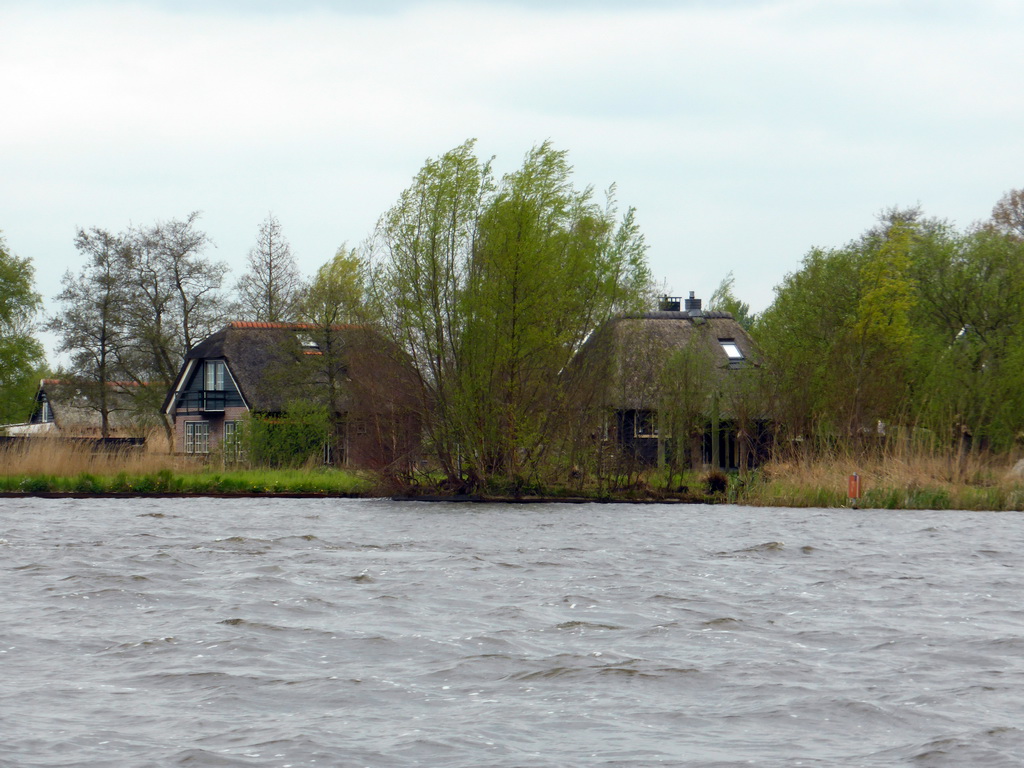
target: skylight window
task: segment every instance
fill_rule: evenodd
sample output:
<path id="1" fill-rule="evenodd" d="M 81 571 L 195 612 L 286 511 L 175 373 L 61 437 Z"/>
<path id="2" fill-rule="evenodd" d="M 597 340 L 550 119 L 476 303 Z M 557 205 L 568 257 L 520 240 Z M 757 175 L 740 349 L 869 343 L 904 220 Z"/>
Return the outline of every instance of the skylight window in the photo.
<path id="1" fill-rule="evenodd" d="M 741 361 L 745 359 L 745 356 L 736 344 L 734 339 L 719 339 L 722 348 L 730 361 Z"/>

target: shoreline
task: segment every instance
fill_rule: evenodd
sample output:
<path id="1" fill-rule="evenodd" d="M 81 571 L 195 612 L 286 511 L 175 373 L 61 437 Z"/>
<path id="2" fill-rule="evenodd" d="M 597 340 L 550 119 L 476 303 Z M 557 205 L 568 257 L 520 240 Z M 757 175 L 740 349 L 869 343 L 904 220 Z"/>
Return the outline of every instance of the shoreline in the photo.
<path id="1" fill-rule="evenodd" d="M 865 504 L 862 498 L 858 504 L 808 503 L 804 500 L 742 498 L 728 499 L 723 496 L 699 498 L 650 498 L 564 496 L 526 496 L 522 497 L 473 495 L 394 495 L 370 493 L 275 491 L 213 492 L 209 491 L 153 492 L 85 492 L 81 491 L 15 492 L 0 492 L 0 499 L 29 499 L 33 498 L 59 500 L 112 499 L 172 499 L 176 498 L 247 499 L 355 499 L 389 501 L 400 503 L 440 504 L 447 503 L 463 504 L 526 505 L 563 504 L 576 505 L 597 504 L 601 505 L 618 504 L 653 506 L 721 506 L 725 505 L 758 508 L 803 509 L 807 508 L 850 511 L 886 510 L 891 511 L 965 511 L 1024 512 L 1024 505 L 1005 507 L 965 506 L 945 506 L 913 504 Z"/>
<path id="2" fill-rule="evenodd" d="M 416 496 L 367 493 L 270 491 L 266 492 L 205 492 L 201 491 L 163 492 L 104 492 L 60 491 L 37 492 L 0 492 L 0 499 L 13 498 L 79 499 L 96 498 L 128 499 L 133 498 L 273 498 L 330 498 L 384 500 L 400 502 L 492 504 L 658 504 L 681 505 L 710 505 L 731 503 L 724 499 L 644 498 L 530 496 L 521 497 L 470 495 L 428 495 Z"/>

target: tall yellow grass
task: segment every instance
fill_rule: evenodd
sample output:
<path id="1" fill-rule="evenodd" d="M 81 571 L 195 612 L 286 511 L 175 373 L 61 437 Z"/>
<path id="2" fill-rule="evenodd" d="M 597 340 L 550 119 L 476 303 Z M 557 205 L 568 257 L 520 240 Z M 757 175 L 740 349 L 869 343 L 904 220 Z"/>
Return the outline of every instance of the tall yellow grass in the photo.
<path id="1" fill-rule="evenodd" d="M 862 507 L 877 504 L 896 507 L 930 507 L 973 509 L 1020 509 L 1024 504 L 1024 480 L 1012 471 L 1017 459 L 1014 455 L 993 455 L 982 453 L 941 455 L 922 450 L 896 449 L 881 454 L 869 455 L 840 450 L 803 458 L 777 458 L 761 468 L 761 483 L 744 490 L 744 502 L 788 506 L 818 505 L 833 506 L 847 503 L 847 483 L 849 476 L 855 473 L 861 477 Z"/>
<path id="2" fill-rule="evenodd" d="M 0 475 L 7 476 L 73 476 L 85 473 L 100 476 L 115 476 L 119 474 L 151 474 L 162 470 L 181 471 L 194 471 L 199 467 L 187 459 L 172 455 L 165 435 L 161 430 L 148 437 L 144 448 L 127 450 L 97 450 L 86 443 L 74 443 L 57 439 L 33 438 L 0 447 Z"/>

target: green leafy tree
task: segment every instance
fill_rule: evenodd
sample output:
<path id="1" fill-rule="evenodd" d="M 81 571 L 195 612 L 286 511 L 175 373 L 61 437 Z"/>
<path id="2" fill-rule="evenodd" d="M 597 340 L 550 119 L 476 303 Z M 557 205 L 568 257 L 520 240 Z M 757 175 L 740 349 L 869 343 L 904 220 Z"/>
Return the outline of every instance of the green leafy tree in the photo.
<path id="1" fill-rule="evenodd" d="M 917 220 L 917 212 L 888 211 L 879 226 L 868 231 L 862 238 L 841 249 L 813 249 L 804 259 L 801 270 L 786 277 L 776 289 L 776 300 L 760 317 L 753 330 L 768 363 L 775 386 L 775 413 L 788 437 L 832 436 L 863 437 L 877 432 L 879 423 L 898 419 L 904 410 L 910 381 L 915 337 L 912 315 L 917 299 L 912 252 L 926 227 Z"/>
<path id="2" fill-rule="evenodd" d="M 811 251 L 798 272 L 788 276 L 776 290 L 776 299 L 754 326 L 774 383 L 775 414 L 787 436 L 866 437 L 873 433 L 912 435 L 942 450 L 1007 449 L 1024 440 L 1024 403 L 1020 391 L 1024 313 L 1024 241 L 1009 225 L 976 227 L 965 232 L 913 210 L 887 210 L 878 225 L 844 248 Z"/>
<path id="3" fill-rule="evenodd" d="M 650 280 L 645 247 L 631 209 L 618 221 L 612 192 L 604 208 L 594 203 L 591 188 L 574 188 L 566 154 L 545 143 L 528 153 L 522 167 L 495 183 L 488 163 L 475 158 L 471 141 L 427 164 L 378 227 L 375 250 L 374 304 L 393 338 L 407 351 L 419 371 L 428 434 L 440 465 L 453 481 L 468 475 L 472 483 L 503 476 L 519 485 L 536 476 L 555 447 L 571 395 L 563 371 L 589 334 L 614 312 L 639 307 L 648 297 Z"/>
<path id="4" fill-rule="evenodd" d="M 321 405 L 302 400 L 297 400 L 288 404 L 282 415 L 254 415 L 247 419 L 242 432 L 242 446 L 249 461 L 257 465 L 279 468 L 301 466 L 305 464 L 322 462 L 328 435 L 329 422 L 326 409 Z"/>
<path id="5" fill-rule="evenodd" d="M 1024 241 L 1016 235 L 982 227 L 963 234 L 948 228 L 932 239 L 919 252 L 915 263 L 919 299 L 916 317 L 918 339 L 915 368 L 918 372 L 913 407 L 913 421 L 941 436 L 945 444 L 970 439 L 976 447 L 985 444 L 1003 448 L 1013 445 L 1024 428 L 1020 407 L 1018 354 L 1024 323 Z"/>
<path id="6" fill-rule="evenodd" d="M 32 399 L 37 381 L 37 372 L 45 365 L 43 349 L 33 335 L 35 317 L 41 306 L 41 298 L 34 288 L 34 271 L 30 259 L 17 257 L 10 253 L 4 240 L 0 234 L 0 424 L 25 421 L 30 416 Z"/>
<path id="7" fill-rule="evenodd" d="M 749 332 L 754 322 L 755 318 L 750 312 L 749 304 L 743 302 L 736 297 L 734 292 L 735 280 L 733 273 L 729 272 L 712 294 L 709 299 L 707 308 L 712 311 L 720 311 L 729 312 L 742 327 Z"/>
<path id="8" fill-rule="evenodd" d="M 313 279 L 303 290 L 299 303 L 299 318 L 301 322 L 325 326 L 360 322 L 366 319 L 366 299 L 368 276 L 368 267 L 355 248 L 349 248 L 343 245 L 337 251 L 332 259 L 320 267 Z"/>
<path id="9" fill-rule="evenodd" d="M 320 267 L 298 301 L 299 320 L 308 327 L 303 333 L 314 354 L 303 355 L 293 369 L 300 380 L 291 384 L 307 392 L 307 398 L 323 404 L 328 422 L 328 438 L 332 447 L 331 455 L 337 459 L 343 456 L 342 449 L 345 425 L 343 414 L 344 406 L 352 401 L 349 371 L 352 335 L 339 333 L 341 326 L 365 320 L 364 295 L 368 269 L 356 250 L 341 246 L 331 260 Z"/>
<path id="10" fill-rule="evenodd" d="M 473 259 L 466 293 L 463 380 L 464 414 L 473 416 L 463 442 L 480 472 L 521 479 L 537 473 L 552 447 L 566 408 L 577 401 L 574 390 L 561 374 L 592 330 L 615 312 L 638 308 L 644 298 L 649 277 L 644 259 L 645 249 L 630 209 L 619 226 L 612 196 L 604 208 L 593 201 L 591 188 L 574 189 L 567 154 L 545 143 L 529 152 L 521 169 L 504 178 L 480 220 L 479 245 Z"/>
<path id="11" fill-rule="evenodd" d="M 474 154 L 474 141 L 468 141 L 438 158 L 427 162 L 393 207 L 378 222 L 372 245 L 374 260 L 371 302 L 384 331 L 408 355 L 419 376 L 418 405 L 428 445 L 443 470 L 451 480 L 461 479 L 462 471 L 460 444 L 464 413 L 459 409 L 462 359 L 460 353 L 465 323 L 463 296 L 478 236 L 478 223 L 493 183 L 489 162 L 481 162 Z"/>

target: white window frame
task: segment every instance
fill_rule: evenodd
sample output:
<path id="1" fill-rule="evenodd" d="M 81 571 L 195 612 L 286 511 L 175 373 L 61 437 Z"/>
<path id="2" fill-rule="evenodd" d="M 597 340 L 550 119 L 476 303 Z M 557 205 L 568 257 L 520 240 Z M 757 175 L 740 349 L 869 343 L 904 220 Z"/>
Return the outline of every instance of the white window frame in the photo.
<path id="1" fill-rule="evenodd" d="M 203 374 L 204 397 L 203 410 L 220 412 L 224 411 L 225 398 L 223 394 L 215 397 L 207 396 L 211 392 L 222 393 L 226 392 L 226 386 L 227 372 L 225 360 L 205 360 Z"/>
<path id="2" fill-rule="evenodd" d="M 736 343 L 734 338 L 721 338 L 719 342 L 723 350 L 731 362 L 737 362 L 745 360 L 745 356 Z"/>
<path id="3" fill-rule="evenodd" d="M 223 441 L 224 461 L 241 461 L 244 457 L 244 453 L 241 441 L 241 420 L 226 420 L 223 424 L 224 428 Z"/>
<path id="4" fill-rule="evenodd" d="M 187 421 L 185 424 L 185 433 L 184 452 L 187 454 L 200 455 L 209 453 L 209 433 L 210 421 Z"/>
<path id="5" fill-rule="evenodd" d="M 315 341 L 311 335 L 307 333 L 298 333 L 297 337 L 302 347 L 308 350 L 319 350 L 320 348 L 319 344 Z"/>
<path id="6" fill-rule="evenodd" d="M 209 391 L 224 391 L 226 380 L 226 368 L 225 361 L 221 360 L 206 360 L 204 363 L 204 390 Z"/>

